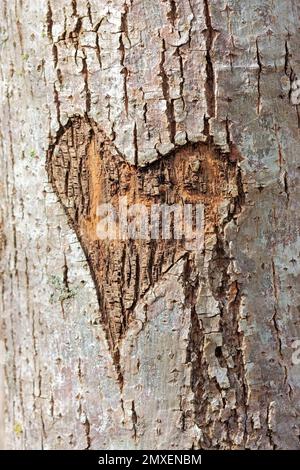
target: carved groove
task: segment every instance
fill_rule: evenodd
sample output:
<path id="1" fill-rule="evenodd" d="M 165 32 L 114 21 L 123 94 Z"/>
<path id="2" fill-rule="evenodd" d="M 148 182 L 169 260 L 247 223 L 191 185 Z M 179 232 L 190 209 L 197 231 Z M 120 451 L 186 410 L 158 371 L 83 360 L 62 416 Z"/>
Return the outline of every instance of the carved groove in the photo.
<path id="1" fill-rule="evenodd" d="M 47 163 L 49 177 L 85 252 L 95 283 L 98 295 L 101 318 L 115 362 L 119 362 L 118 344 L 125 334 L 133 317 L 135 305 L 145 294 L 150 287 L 180 258 L 188 251 L 181 240 L 151 240 L 107 241 L 97 239 L 97 208 L 100 204 L 110 202 L 117 208 L 120 197 L 126 196 L 129 204 L 142 203 L 146 205 L 165 203 L 170 204 L 203 203 L 205 208 L 205 224 L 207 232 L 213 231 L 219 217 L 218 213 L 220 206 L 226 199 L 231 200 L 237 191 L 236 182 L 236 162 L 231 162 L 212 145 L 204 144 L 189 144 L 175 151 L 167 157 L 141 168 L 129 164 L 118 154 L 113 145 L 93 121 L 76 115 L 58 134 L 56 141 L 49 149 Z"/>

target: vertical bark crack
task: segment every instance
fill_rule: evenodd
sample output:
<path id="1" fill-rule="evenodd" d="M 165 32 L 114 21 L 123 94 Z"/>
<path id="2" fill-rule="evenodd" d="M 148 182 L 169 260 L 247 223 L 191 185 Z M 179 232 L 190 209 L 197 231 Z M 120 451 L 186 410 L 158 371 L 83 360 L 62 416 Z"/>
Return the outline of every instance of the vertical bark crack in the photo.
<path id="1" fill-rule="evenodd" d="M 256 54 L 258 67 L 257 82 L 257 91 L 258 95 L 257 102 L 257 114 L 260 114 L 261 112 L 261 83 L 262 65 L 259 49 L 258 40 L 256 40 Z"/>
<path id="2" fill-rule="evenodd" d="M 216 93 L 215 84 L 215 75 L 212 57 L 213 47 L 216 32 L 212 26 L 212 22 L 210 10 L 209 0 L 203 0 L 204 4 L 204 13 L 206 24 L 206 82 L 205 86 L 207 105 L 207 118 L 211 118 L 215 117 L 216 109 L 216 100 L 215 91 Z"/>

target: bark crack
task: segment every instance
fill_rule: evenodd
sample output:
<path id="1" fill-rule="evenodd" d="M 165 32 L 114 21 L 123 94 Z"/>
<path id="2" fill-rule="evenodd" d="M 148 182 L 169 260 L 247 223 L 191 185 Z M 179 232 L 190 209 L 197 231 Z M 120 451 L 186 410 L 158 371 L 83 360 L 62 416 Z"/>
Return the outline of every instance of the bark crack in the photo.
<path id="1" fill-rule="evenodd" d="M 261 111 L 261 80 L 262 68 L 262 64 L 260 55 L 259 48 L 258 40 L 256 40 L 256 55 L 258 67 L 257 84 L 257 91 L 258 95 L 257 104 L 257 114 L 260 115 Z"/>
<path id="2" fill-rule="evenodd" d="M 52 43 L 53 41 L 53 32 L 52 34 L 53 26 L 53 17 L 51 5 L 50 0 L 47 5 L 47 13 L 46 17 L 47 25 L 47 30 L 48 38 L 49 38 Z"/>
<path id="3" fill-rule="evenodd" d="M 212 24 L 212 20 L 210 10 L 209 0 L 203 0 L 204 6 L 204 14 L 206 25 L 206 82 L 205 87 L 207 106 L 207 118 L 209 119 L 215 117 L 216 113 L 216 98 L 215 75 L 213 62 L 212 57 L 214 41 L 216 36 L 217 31 L 213 28 Z"/>
<path id="4" fill-rule="evenodd" d="M 174 100 L 170 98 L 170 91 L 169 78 L 167 74 L 165 69 L 166 57 L 166 47 L 165 40 L 162 38 L 161 60 L 160 65 L 160 75 L 162 82 L 162 90 L 163 94 L 166 104 L 166 117 L 167 115 L 169 134 L 170 142 L 174 144 L 175 137 L 176 133 L 176 122 L 174 110 Z"/>

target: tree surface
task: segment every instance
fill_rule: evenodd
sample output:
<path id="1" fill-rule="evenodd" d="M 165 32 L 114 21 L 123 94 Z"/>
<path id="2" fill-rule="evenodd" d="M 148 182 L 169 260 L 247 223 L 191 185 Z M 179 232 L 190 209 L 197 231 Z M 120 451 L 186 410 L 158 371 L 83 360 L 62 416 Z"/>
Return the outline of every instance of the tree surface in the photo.
<path id="1" fill-rule="evenodd" d="M 295 0 L 40 0 L 2 0 L 0 8 L 0 154 L 0 311 L 0 388 L 1 446 L 18 449 L 299 449 L 300 362 L 299 358 L 300 262 L 299 216 L 300 184 L 299 134 L 300 122 L 300 65 L 299 2 Z M 176 242 L 99 242 L 95 236 L 98 203 L 113 202 L 123 194 L 133 203 L 200 201 L 205 207 L 205 247 L 188 249 Z"/>

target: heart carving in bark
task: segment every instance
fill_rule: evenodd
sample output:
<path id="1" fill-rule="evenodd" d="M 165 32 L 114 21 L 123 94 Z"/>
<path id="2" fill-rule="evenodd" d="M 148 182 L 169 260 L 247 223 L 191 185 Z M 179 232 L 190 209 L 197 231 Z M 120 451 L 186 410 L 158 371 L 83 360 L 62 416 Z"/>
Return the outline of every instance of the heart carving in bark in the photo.
<path id="1" fill-rule="evenodd" d="M 237 193 L 237 169 L 236 162 L 232 162 L 212 145 L 200 143 L 187 145 L 175 150 L 172 154 L 144 167 L 138 167 L 130 164 L 119 154 L 114 145 L 91 119 L 74 116 L 58 134 L 55 142 L 50 146 L 47 158 L 47 168 L 50 180 L 86 255 L 98 294 L 100 315 L 114 360 L 118 362 L 119 349 L 118 345 L 128 329 L 133 318 L 136 304 L 172 265 L 188 251 L 183 240 L 150 240 L 100 240 L 97 234 L 97 225 L 99 221 L 98 208 L 101 204 L 110 203 L 117 209 L 121 197 L 126 197 L 129 205 L 140 203 L 148 207 L 154 204 L 169 204 L 202 203 L 205 208 L 205 226 L 207 232 L 213 231 L 219 217 L 219 207 L 226 200 L 233 200 Z"/>

